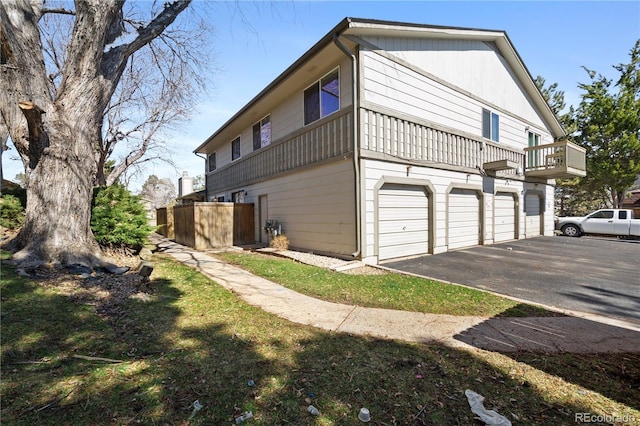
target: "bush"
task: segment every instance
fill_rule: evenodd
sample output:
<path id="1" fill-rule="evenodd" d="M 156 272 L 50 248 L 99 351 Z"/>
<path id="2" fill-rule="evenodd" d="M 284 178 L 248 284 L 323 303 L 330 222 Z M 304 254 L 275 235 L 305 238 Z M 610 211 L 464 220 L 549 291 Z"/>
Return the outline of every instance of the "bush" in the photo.
<path id="1" fill-rule="evenodd" d="M 91 227 L 97 242 L 103 246 L 115 248 L 129 248 L 137 250 L 143 246 L 147 237 L 154 229 L 148 224 L 145 210 L 139 197 L 133 195 L 122 185 L 113 185 L 107 188 L 99 188 L 95 190 L 92 208 Z"/>
<path id="2" fill-rule="evenodd" d="M 24 222 L 24 207 L 19 198 L 13 195 L 5 194 L 0 197 L 0 226 L 13 230 L 21 227 Z"/>

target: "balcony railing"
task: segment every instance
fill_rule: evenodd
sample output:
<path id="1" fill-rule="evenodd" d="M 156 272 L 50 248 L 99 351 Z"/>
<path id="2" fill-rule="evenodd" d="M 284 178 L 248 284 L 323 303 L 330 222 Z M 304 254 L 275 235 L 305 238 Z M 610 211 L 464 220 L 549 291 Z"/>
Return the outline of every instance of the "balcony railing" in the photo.
<path id="1" fill-rule="evenodd" d="M 586 176 L 586 168 L 585 149 L 570 142 L 565 141 L 542 145 L 525 148 L 526 156 L 525 176 L 538 177 L 549 179 L 570 178 Z"/>
<path id="2" fill-rule="evenodd" d="M 254 152 L 207 175 L 207 190 L 209 194 L 220 192 L 250 184 L 302 167 L 325 161 L 343 157 L 353 151 L 352 134 L 352 112 L 348 107 L 342 111 L 331 115 L 319 121 L 313 125 L 300 130 L 278 141 L 274 141 L 271 145 Z"/>
<path id="3" fill-rule="evenodd" d="M 500 171 L 504 175 L 516 174 L 516 169 L 524 167 L 525 155 L 522 150 L 495 143 L 469 134 L 454 133 L 449 129 L 439 128 L 423 123 L 419 123 L 376 111 L 363 109 L 361 114 L 362 130 L 361 140 L 364 153 L 373 152 L 409 161 L 415 161 L 428 164 L 476 170 L 486 164 L 491 163 L 505 162 L 509 167 Z"/>

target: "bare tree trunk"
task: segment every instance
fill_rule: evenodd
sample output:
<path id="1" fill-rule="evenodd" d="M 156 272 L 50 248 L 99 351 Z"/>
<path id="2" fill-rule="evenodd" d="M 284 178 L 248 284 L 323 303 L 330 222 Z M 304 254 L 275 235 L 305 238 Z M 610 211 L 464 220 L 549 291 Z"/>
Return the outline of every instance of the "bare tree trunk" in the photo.
<path id="1" fill-rule="evenodd" d="M 65 264 L 80 264 L 88 266 L 102 265 L 100 249 L 93 237 L 90 227 L 92 184 L 95 173 L 95 165 L 87 138 L 92 138 L 87 132 L 78 131 L 78 122 L 83 121 L 81 117 L 73 120 L 73 115 L 58 112 L 55 108 L 47 114 L 46 122 L 42 120 L 43 112 L 31 102 L 22 102 L 20 106 L 27 120 L 31 145 L 35 145 L 35 139 L 39 137 L 39 144 L 43 147 L 41 155 L 34 155 L 28 165 L 29 179 L 25 224 L 18 237 L 21 250 L 14 255 L 14 260 L 28 266 L 46 262 L 59 262 Z M 70 126 L 67 121 L 70 117 L 76 126 Z M 79 126 L 80 130 L 86 126 Z"/>

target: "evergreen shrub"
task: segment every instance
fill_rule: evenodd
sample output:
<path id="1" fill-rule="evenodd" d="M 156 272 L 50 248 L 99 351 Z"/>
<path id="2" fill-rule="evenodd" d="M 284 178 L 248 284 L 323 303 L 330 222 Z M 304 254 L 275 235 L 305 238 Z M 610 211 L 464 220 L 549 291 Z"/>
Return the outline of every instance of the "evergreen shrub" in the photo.
<path id="1" fill-rule="evenodd" d="M 120 249 L 128 249 L 139 250 L 144 244 L 147 237 L 154 229 L 148 222 L 145 210 L 140 198 L 132 194 L 122 185 L 116 184 L 106 188 L 97 188 L 94 192 L 91 222 L 91 227 L 97 241 L 101 246 Z"/>
<path id="2" fill-rule="evenodd" d="M 16 195 L 4 194 L 0 198 L 0 226 L 13 230 L 21 227 L 24 222 L 25 217 L 24 212 L 24 207 L 21 201 Z"/>

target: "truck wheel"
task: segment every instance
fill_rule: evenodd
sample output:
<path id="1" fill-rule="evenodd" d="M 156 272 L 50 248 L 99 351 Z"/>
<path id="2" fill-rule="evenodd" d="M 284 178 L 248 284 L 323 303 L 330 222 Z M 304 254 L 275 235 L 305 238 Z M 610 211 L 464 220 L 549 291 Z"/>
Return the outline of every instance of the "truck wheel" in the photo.
<path id="1" fill-rule="evenodd" d="M 580 236 L 581 232 L 579 227 L 573 224 L 569 224 L 562 227 L 562 231 L 565 236 L 573 237 L 577 237 Z"/>

